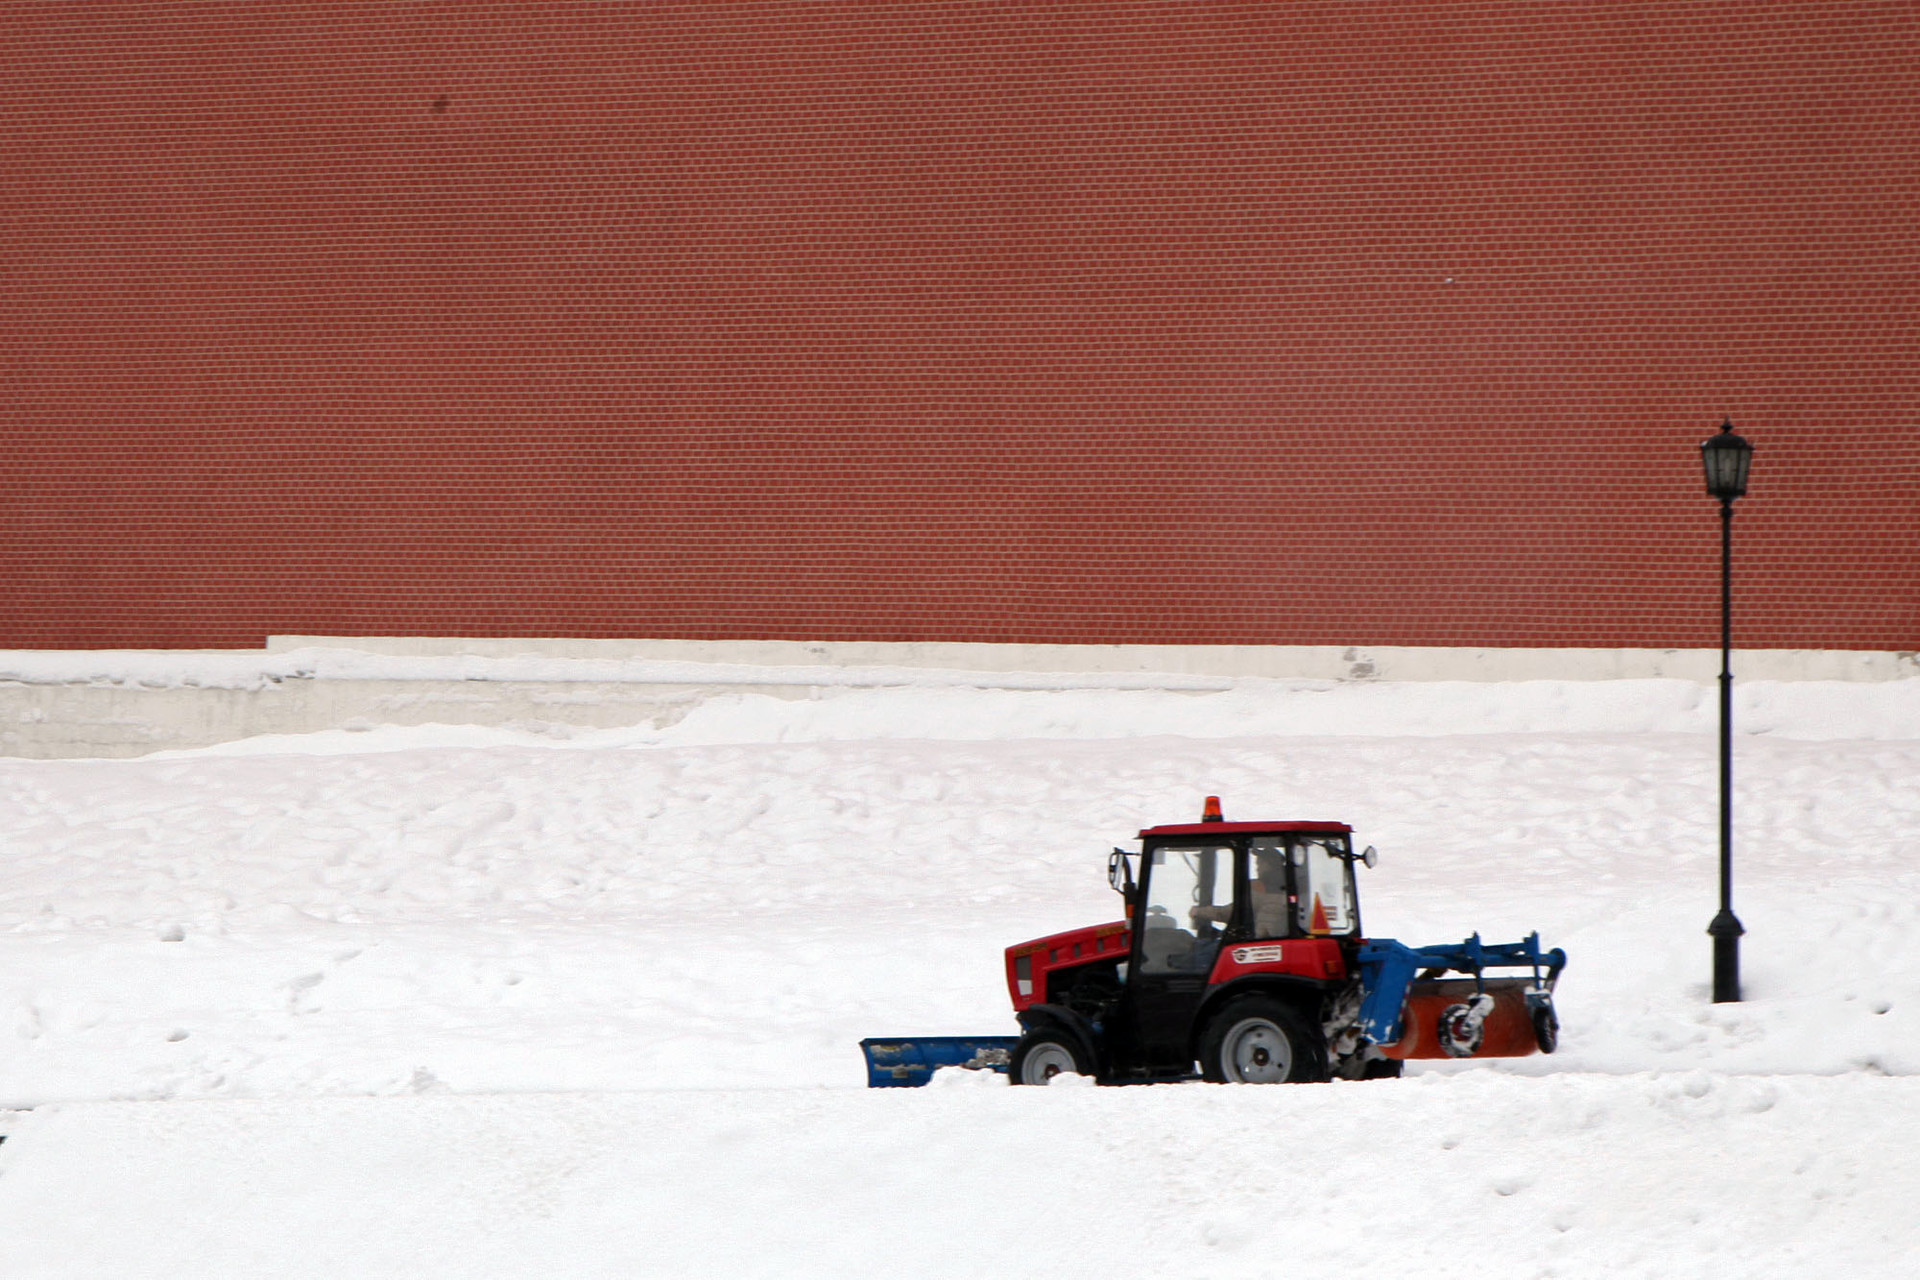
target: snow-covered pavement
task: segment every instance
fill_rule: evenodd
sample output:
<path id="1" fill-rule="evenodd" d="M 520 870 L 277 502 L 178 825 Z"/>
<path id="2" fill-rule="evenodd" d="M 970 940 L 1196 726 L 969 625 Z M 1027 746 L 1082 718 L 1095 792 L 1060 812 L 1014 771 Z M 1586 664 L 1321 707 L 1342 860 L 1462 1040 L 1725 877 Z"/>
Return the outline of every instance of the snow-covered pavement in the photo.
<path id="1" fill-rule="evenodd" d="M 1870 1077 L 1564 1074 L 1536 1080 L 1479 1072 L 1390 1083 L 1253 1091 L 1195 1086 L 1040 1091 L 979 1087 L 871 1091 L 804 1089 L 99 1105 L 36 1112 L 17 1128 L 0 1193 L 10 1275 L 162 1276 L 876 1276 L 880 1275 L 1581 1276 L 1910 1276 L 1920 1152 L 1912 1140 L 1912 1081 Z"/>
<path id="2" fill-rule="evenodd" d="M 1920 819 L 1920 683 L 1744 685 L 1737 753 L 1736 905 L 1745 924 L 1746 1004 L 1706 1003 L 1716 844 L 1712 693 L 1677 681 L 1336 687 L 1246 681 L 1221 691 L 849 689 L 810 703 L 738 694 L 672 727 L 549 743 L 494 731 L 419 730 L 317 735 L 137 761 L 0 762 L 0 1023 L 15 1046 L 0 1062 L 0 1105 L 19 1107 L 0 1153 L 0 1219 L 13 1275 L 737 1275 L 1020 1274 L 1043 1267 L 1110 1274 L 1605 1276 L 1920 1274 Z M 1495 1067 L 1417 1066 L 1405 1081 L 1304 1087 L 1021 1091 L 970 1075 L 920 1091 L 865 1091 L 861 1036 L 1011 1031 L 999 953 L 1008 942 L 1118 916 L 1103 859 L 1142 825 L 1191 817 L 1209 792 L 1234 816 L 1344 819 L 1383 855 L 1361 883 L 1367 932 L 1419 943 L 1540 933 L 1573 957 L 1561 987 L 1562 1051 Z"/>

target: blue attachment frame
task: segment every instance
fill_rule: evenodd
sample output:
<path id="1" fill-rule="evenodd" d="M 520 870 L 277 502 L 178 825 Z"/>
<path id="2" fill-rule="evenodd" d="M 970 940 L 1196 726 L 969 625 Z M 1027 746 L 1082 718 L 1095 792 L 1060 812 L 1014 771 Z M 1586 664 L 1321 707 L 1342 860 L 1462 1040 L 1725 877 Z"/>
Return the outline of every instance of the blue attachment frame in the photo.
<path id="1" fill-rule="evenodd" d="M 1409 987 L 1419 972 L 1431 969 L 1457 971 L 1479 977 L 1489 967 L 1531 967 L 1534 987 L 1544 1000 L 1567 962 L 1563 949 L 1541 953 L 1537 931 L 1518 943 L 1487 945 L 1476 932 L 1462 943 L 1415 948 L 1387 939 L 1370 940 L 1361 946 L 1357 956 L 1364 994 L 1360 1015 L 1360 1032 L 1375 1044 L 1395 1044 L 1402 1036 L 1401 1016 Z M 1530 1006 L 1536 999 L 1529 993 Z"/>
<path id="2" fill-rule="evenodd" d="M 868 1087 L 914 1087 L 926 1085 L 937 1069 L 946 1066 L 959 1066 L 1007 1072 L 1011 1053 L 1020 1038 L 1005 1036 L 975 1036 L 971 1037 L 920 1037 L 868 1038 L 860 1042 L 868 1067 Z"/>

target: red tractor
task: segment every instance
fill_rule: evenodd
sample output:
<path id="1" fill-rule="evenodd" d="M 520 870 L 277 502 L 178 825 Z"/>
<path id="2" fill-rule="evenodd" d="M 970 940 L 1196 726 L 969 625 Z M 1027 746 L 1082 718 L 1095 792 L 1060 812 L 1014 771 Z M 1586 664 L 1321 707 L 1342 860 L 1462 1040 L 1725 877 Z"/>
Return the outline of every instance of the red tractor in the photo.
<path id="1" fill-rule="evenodd" d="M 1460 944 L 1416 948 L 1362 934 L 1354 865 L 1374 865 L 1373 849 L 1355 854 L 1346 823 L 1300 821 L 1226 822 L 1210 796 L 1201 822 L 1143 829 L 1139 855 L 1116 849 L 1109 860 L 1109 880 L 1125 899 L 1127 919 L 1017 944 L 1005 951 L 1006 978 L 1022 1036 L 865 1040 L 872 1085 L 920 1084 L 941 1064 L 1005 1069 L 1015 1084 L 1045 1084 L 1066 1072 L 1113 1084 L 1192 1079 L 1256 1083 L 1397 1077 L 1408 1058 L 1488 1058 L 1554 1051 L 1558 1029 L 1551 994 L 1566 960 L 1563 951 L 1540 952 L 1537 933 L 1516 944 L 1486 945 L 1476 935 Z M 1530 969 L 1529 975 L 1488 977 L 1488 969 Z"/>

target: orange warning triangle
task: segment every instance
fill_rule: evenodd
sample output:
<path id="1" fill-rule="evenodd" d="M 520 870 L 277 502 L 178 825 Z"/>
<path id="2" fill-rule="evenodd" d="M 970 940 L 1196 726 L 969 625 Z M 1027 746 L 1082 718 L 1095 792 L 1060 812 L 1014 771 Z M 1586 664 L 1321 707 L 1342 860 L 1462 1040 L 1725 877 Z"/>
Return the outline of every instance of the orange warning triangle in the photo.
<path id="1" fill-rule="evenodd" d="M 1327 914 L 1319 894 L 1315 893 L 1309 928 L 1311 933 L 1321 934 L 1329 932 L 1329 923 Z"/>

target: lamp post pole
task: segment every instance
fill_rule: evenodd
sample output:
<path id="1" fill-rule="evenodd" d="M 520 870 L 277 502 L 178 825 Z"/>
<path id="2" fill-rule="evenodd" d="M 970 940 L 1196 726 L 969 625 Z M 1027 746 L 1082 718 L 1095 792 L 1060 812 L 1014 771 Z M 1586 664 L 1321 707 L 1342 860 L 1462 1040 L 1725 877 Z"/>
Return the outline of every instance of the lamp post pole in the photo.
<path id="1" fill-rule="evenodd" d="M 1731 550 L 1733 502 L 1745 493 L 1752 446 L 1736 434 L 1729 420 L 1719 434 L 1700 445 L 1708 493 L 1720 501 L 1722 533 L 1722 666 L 1719 677 L 1720 699 L 1719 910 L 1706 930 L 1713 939 L 1713 1003 L 1740 1002 L 1739 940 L 1746 930 L 1733 912 L 1731 901 L 1732 846 L 1732 793 Z"/>

